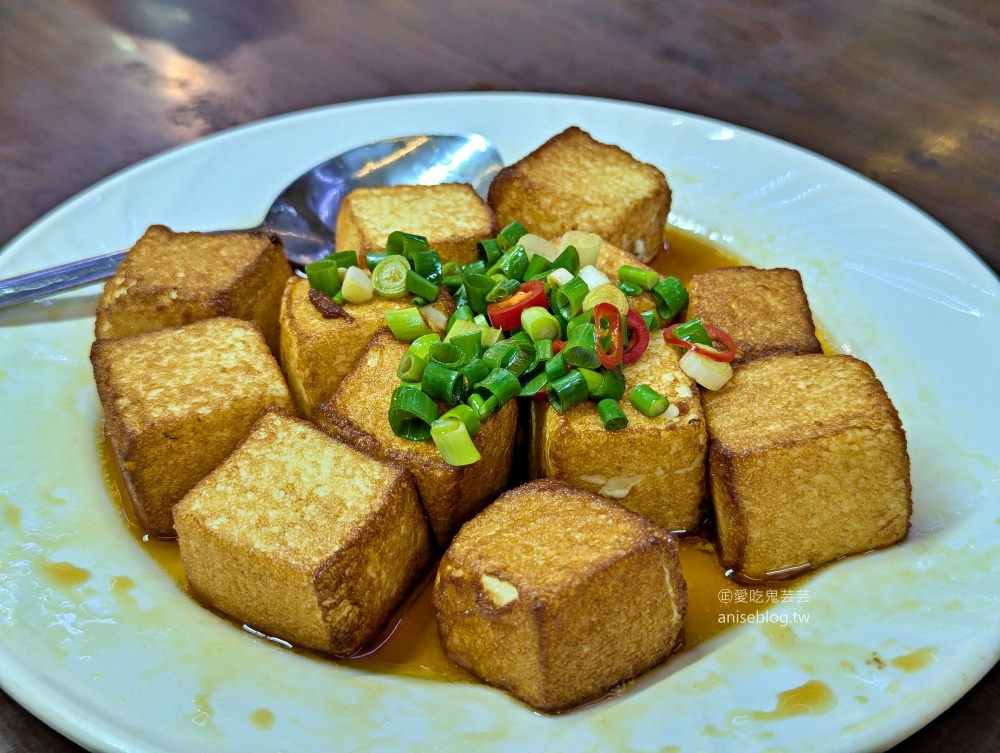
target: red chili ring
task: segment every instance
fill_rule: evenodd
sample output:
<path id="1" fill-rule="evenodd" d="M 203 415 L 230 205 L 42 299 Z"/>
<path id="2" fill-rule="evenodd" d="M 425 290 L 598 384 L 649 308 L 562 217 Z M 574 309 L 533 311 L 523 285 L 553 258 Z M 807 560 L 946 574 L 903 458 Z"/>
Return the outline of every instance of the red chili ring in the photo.
<path id="1" fill-rule="evenodd" d="M 622 363 L 627 365 L 635 362 L 642 356 L 649 344 L 649 331 L 642 316 L 635 310 L 629 309 L 626 318 L 626 323 L 629 333 L 629 347 L 623 352 Z"/>
<path id="2" fill-rule="evenodd" d="M 665 342 L 682 347 L 688 350 L 692 350 L 715 361 L 728 363 L 734 360 L 737 349 L 736 343 L 728 333 L 721 329 L 708 324 L 704 324 L 705 329 L 711 339 L 715 342 L 721 342 L 728 349 L 724 352 L 707 348 L 702 345 L 675 338 L 671 336 L 674 329 L 684 323 L 678 323 L 667 328 L 663 334 Z"/>

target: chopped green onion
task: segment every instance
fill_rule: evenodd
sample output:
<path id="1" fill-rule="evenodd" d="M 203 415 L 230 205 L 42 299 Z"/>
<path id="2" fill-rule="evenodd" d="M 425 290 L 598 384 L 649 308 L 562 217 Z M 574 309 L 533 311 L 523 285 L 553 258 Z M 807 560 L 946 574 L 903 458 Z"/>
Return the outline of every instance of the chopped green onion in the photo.
<path id="1" fill-rule="evenodd" d="M 462 269 L 462 265 L 454 261 L 450 261 L 443 263 L 442 272 L 443 276 L 461 275 Z"/>
<path id="2" fill-rule="evenodd" d="M 619 268 L 618 276 L 620 282 L 627 282 L 638 286 L 645 291 L 651 291 L 660 281 L 659 275 L 655 270 L 649 269 L 644 269 L 628 265 L 624 265 Z"/>
<path id="3" fill-rule="evenodd" d="M 497 236 L 496 241 L 501 251 L 505 251 L 513 246 L 528 232 L 523 225 L 517 221 L 513 221 L 502 230 Z"/>
<path id="4" fill-rule="evenodd" d="M 610 279 L 603 272 L 592 265 L 588 265 L 581 268 L 577 275 L 588 285 L 589 290 L 593 290 L 602 285 L 610 285 Z"/>
<path id="5" fill-rule="evenodd" d="M 531 345 L 533 342 L 528 334 L 520 327 L 516 327 L 510 331 L 510 339 L 519 341 Z"/>
<path id="6" fill-rule="evenodd" d="M 591 232 L 575 230 L 566 232 L 562 237 L 561 242 L 562 249 L 572 245 L 578 251 L 581 266 L 596 265 L 603 243 L 600 236 Z"/>
<path id="7" fill-rule="evenodd" d="M 461 275 L 445 275 L 442 279 L 443 285 L 451 290 L 456 290 L 462 286 L 464 282 Z"/>
<path id="8" fill-rule="evenodd" d="M 491 395 L 484 399 L 480 398 L 481 400 L 477 409 L 481 418 L 484 419 L 498 410 L 500 406 L 498 399 L 495 396 Z"/>
<path id="9" fill-rule="evenodd" d="M 642 312 L 641 315 L 646 325 L 648 330 L 652 331 L 663 327 L 664 321 L 660 316 L 657 310 L 653 309 L 649 311 Z"/>
<path id="10" fill-rule="evenodd" d="M 487 271 L 487 276 L 491 276 L 499 273 L 512 280 L 521 281 L 529 264 L 526 252 L 522 246 L 516 245 L 505 252 Z"/>
<path id="11" fill-rule="evenodd" d="M 467 314 L 460 317 L 453 316 L 449 321 L 447 330 L 447 334 L 443 341 L 448 342 L 459 336 L 472 333 L 482 333 L 484 326 L 467 317 Z M 470 316 L 472 311 L 466 307 L 466 310 Z"/>
<path id="12" fill-rule="evenodd" d="M 522 388 L 520 393 L 520 397 L 533 397 L 550 383 L 545 372 L 541 371 L 529 380 Z"/>
<path id="13" fill-rule="evenodd" d="M 463 353 L 467 363 L 474 359 L 479 359 L 482 354 L 482 331 L 476 324 L 477 329 L 474 331 L 456 335 L 447 337 L 446 341 L 458 347 Z"/>
<path id="14" fill-rule="evenodd" d="M 388 255 L 399 254 L 411 260 L 414 253 L 429 251 L 429 245 L 426 237 L 400 231 L 394 231 L 388 236 L 386 250 Z"/>
<path id="15" fill-rule="evenodd" d="M 393 311 L 387 311 L 383 314 L 385 321 L 397 339 L 411 342 L 423 335 L 429 334 L 426 324 L 418 309 L 412 307 Z"/>
<path id="16" fill-rule="evenodd" d="M 458 289 L 454 291 L 453 296 L 456 307 L 468 306 L 468 297 L 463 280 L 463 284 Z"/>
<path id="17" fill-rule="evenodd" d="M 464 466 L 473 464 L 479 461 L 481 457 L 472 440 L 465 424 L 459 417 L 454 416 L 447 419 L 443 417 L 432 424 L 430 434 L 444 461 L 453 466 Z"/>
<path id="18" fill-rule="evenodd" d="M 483 406 L 486 401 L 484 397 L 473 392 L 467 399 L 467 405 L 477 412 L 480 418 L 484 418 L 486 414 L 482 411 Z"/>
<path id="19" fill-rule="evenodd" d="M 343 306 L 347 302 L 342 290 L 341 290 L 332 296 L 332 300 L 339 306 Z"/>
<path id="20" fill-rule="evenodd" d="M 470 307 L 466 305 L 458 307 L 449 319 L 447 326 L 447 331 L 450 332 L 458 320 L 465 320 L 472 321 L 475 315 Z"/>
<path id="21" fill-rule="evenodd" d="M 422 277 L 435 285 L 440 285 L 442 282 L 443 274 L 441 258 L 437 251 L 427 251 L 414 253 L 412 258 L 414 271 Z"/>
<path id="22" fill-rule="evenodd" d="M 452 418 L 456 418 L 464 424 L 470 436 L 473 436 L 481 430 L 481 420 L 477 410 L 465 404 L 460 404 L 451 408 L 441 416 L 439 420 L 446 420 Z"/>
<path id="23" fill-rule="evenodd" d="M 473 274 L 484 275 L 486 274 L 487 266 L 484 261 L 478 259 L 477 261 L 468 263 L 462 267 L 461 274 Z"/>
<path id="24" fill-rule="evenodd" d="M 483 274 L 478 274 L 470 273 L 468 268 L 473 265 L 467 265 L 463 273 L 463 278 L 465 290 L 468 297 L 468 304 L 475 313 L 485 314 L 487 307 L 487 295 L 491 292 L 497 283 L 491 278 Z"/>
<path id="25" fill-rule="evenodd" d="M 545 281 L 549 284 L 550 288 L 555 288 L 560 286 L 573 279 L 573 273 L 562 267 L 551 270 L 548 274 Z"/>
<path id="26" fill-rule="evenodd" d="M 446 368 L 456 370 L 468 363 L 468 359 L 464 351 L 455 344 L 451 342 L 442 342 L 431 346 L 429 352 L 429 360 Z"/>
<path id="27" fill-rule="evenodd" d="M 365 254 L 366 267 L 370 270 L 373 270 L 380 262 L 386 258 L 387 254 L 384 252 L 369 252 Z"/>
<path id="28" fill-rule="evenodd" d="M 599 400 L 604 399 L 620 400 L 625 395 L 626 381 L 620 365 L 614 368 L 603 372 L 601 383 L 592 396 Z"/>
<path id="29" fill-rule="evenodd" d="M 490 327 L 489 321 L 485 315 L 481 314 L 478 314 L 473 317 L 473 321 L 478 324 L 484 327 Z"/>
<path id="30" fill-rule="evenodd" d="M 515 279 L 509 279 L 500 274 L 497 274 L 492 277 L 497 281 L 486 297 L 486 303 L 496 303 L 507 299 L 520 288 L 521 283 Z"/>
<path id="31" fill-rule="evenodd" d="M 585 323 L 577 326 L 570 332 L 567 344 L 560 353 L 563 357 L 565 363 L 580 368 L 596 369 L 600 364 L 600 360 L 596 350 L 595 331 L 593 323 Z"/>
<path id="32" fill-rule="evenodd" d="M 520 394 L 521 386 L 516 375 L 504 368 L 494 368 L 488 375 L 473 388 L 474 392 L 481 395 L 488 400 L 488 395 L 496 398 L 499 407 Z"/>
<path id="33" fill-rule="evenodd" d="M 628 400 L 639 411 L 648 417 L 657 417 L 666 411 L 669 406 L 669 401 L 664 397 L 647 385 L 642 384 L 633 388 L 629 393 Z"/>
<path id="34" fill-rule="evenodd" d="M 669 319 L 676 315 L 688 305 L 689 299 L 688 292 L 681 282 L 675 277 L 667 277 L 656 285 L 652 290 L 660 316 L 664 319 Z"/>
<path id="35" fill-rule="evenodd" d="M 584 300 L 589 292 L 589 287 L 583 279 L 576 277 L 555 290 L 552 300 L 555 308 L 563 318 L 569 320 L 581 312 Z"/>
<path id="36" fill-rule="evenodd" d="M 483 358 L 492 369 L 503 368 L 508 370 L 516 377 L 520 377 L 533 362 L 535 357 L 535 348 L 530 341 L 526 342 L 518 338 L 509 338 L 490 346 L 483 355 Z"/>
<path id="37" fill-rule="evenodd" d="M 410 302 L 412 307 L 420 308 L 430 303 L 425 299 L 416 295 L 416 297 L 412 298 Z"/>
<path id="38" fill-rule="evenodd" d="M 495 239 L 482 239 L 477 245 L 481 253 L 485 258 L 486 264 L 491 265 L 495 263 L 504 253 Z"/>
<path id="39" fill-rule="evenodd" d="M 425 361 L 429 359 L 429 352 L 432 345 L 442 342 L 440 336 L 434 333 L 430 333 L 419 337 L 411 343 L 408 350 L 416 356 Z"/>
<path id="40" fill-rule="evenodd" d="M 332 297 L 340 290 L 341 284 L 337 263 L 330 259 L 323 259 L 306 265 L 305 270 L 310 287 L 321 291 Z"/>
<path id="41" fill-rule="evenodd" d="M 481 358 L 473 358 L 464 366 L 460 369 L 467 378 L 469 383 L 473 387 L 484 379 L 485 379 L 491 370 L 486 361 Z"/>
<path id="42" fill-rule="evenodd" d="M 373 286 L 368 274 L 356 266 L 352 266 L 346 270 L 346 274 L 342 283 L 341 292 L 348 303 L 363 303 L 372 299 L 373 295 Z"/>
<path id="43" fill-rule="evenodd" d="M 567 375 L 570 371 L 563 358 L 562 352 L 556 354 L 546 362 L 545 368 L 545 372 L 550 383 L 555 381 Z"/>
<path id="44" fill-rule="evenodd" d="M 395 389 L 392 395 L 388 416 L 391 427 L 394 433 L 402 437 L 413 440 L 425 440 L 431 436 L 431 424 L 437 419 L 438 409 L 434 401 L 420 390 L 410 385 L 401 385 Z"/>
<path id="45" fill-rule="evenodd" d="M 460 372 L 446 367 L 433 360 L 426 365 L 421 379 L 422 391 L 431 398 L 441 401 L 452 407 L 461 401 L 465 386 L 464 375 Z"/>
<path id="46" fill-rule="evenodd" d="M 535 340 L 534 344 L 536 351 L 536 360 L 545 361 L 553 357 L 553 340 L 551 339 L 544 338 Z"/>
<path id="47" fill-rule="evenodd" d="M 537 254 L 530 258 L 529 264 L 524 273 L 523 279 L 527 280 L 537 278 L 541 276 L 547 276 L 551 266 L 550 262 L 543 255 Z"/>
<path id="48" fill-rule="evenodd" d="M 372 272 L 372 281 L 374 289 L 384 298 L 395 299 L 405 297 L 407 290 L 406 284 L 407 274 L 410 270 L 409 264 L 401 255 L 388 256 L 377 265 Z"/>
<path id="49" fill-rule="evenodd" d="M 628 420 L 616 400 L 605 399 L 598 402 L 598 412 L 606 430 L 611 431 L 619 430 L 625 428 L 628 424 Z"/>
<path id="50" fill-rule="evenodd" d="M 406 290 L 415 295 L 423 298 L 429 302 L 436 301 L 440 291 L 440 287 L 432 283 L 428 280 L 412 270 L 407 270 L 405 276 L 405 284 Z"/>
<path id="51" fill-rule="evenodd" d="M 584 312 L 579 314 L 568 321 L 565 328 L 566 332 L 566 340 L 568 341 L 575 331 L 579 326 L 588 324 L 593 325 L 594 320 L 594 316 L 592 312 Z"/>
<path id="52" fill-rule="evenodd" d="M 697 318 L 678 325 L 673 328 L 672 333 L 673 337 L 687 342 L 700 344 L 712 347 L 713 342 L 702 322 L 701 318 Z"/>
<path id="53" fill-rule="evenodd" d="M 358 267 L 358 256 L 356 251 L 350 250 L 330 254 L 326 258 L 335 261 L 340 268 Z"/>
<path id="54" fill-rule="evenodd" d="M 583 375 L 588 387 L 588 396 L 594 397 L 596 393 L 603 381 L 603 374 L 597 371 L 587 368 L 579 368 L 578 371 Z"/>
<path id="55" fill-rule="evenodd" d="M 627 281 L 622 281 L 617 285 L 618 289 L 628 297 L 634 297 L 640 295 L 644 290 L 640 285 Z"/>
<path id="56" fill-rule="evenodd" d="M 602 284 L 592 288 L 584 300 L 583 307 L 583 311 L 589 311 L 602 303 L 606 302 L 612 304 L 620 312 L 622 316 L 626 316 L 629 308 L 629 303 L 624 293 L 616 287 L 610 284 Z"/>
<path id="57" fill-rule="evenodd" d="M 551 270 L 564 269 L 574 275 L 578 273 L 581 267 L 580 256 L 575 247 L 567 245 L 552 263 Z"/>
<path id="58" fill-rule="evenodd" d="M 482 334 L 483 342 L 483 346 L 487 348 L 499 342 L 503 337 L 502 329 L 492 328 L 487 325 Z"/>
<path id="59" fill-rule="evenodd" d="M 399 364 L 397 371 L 397 376 L 404 381 L 416 382 L 420 382 L 426 366 L 427 361 L 415 355 L 409 349 L 403 356 Z"/>
<path id="60" fill-rule="evenodd" d="M 550 383 L 546 389 L 547 395 L 554 408 L 561 413 L 582 402 L 587 400 L 589 393 L 586 380 L 579 370 L 574 370 L 557 380 Z"/>
<path id="61" fill-rule="evenodd" d="M 521 326 L 532 341 L 543 339 L 553 340 L 558 338 L 561 330 L 558 320 L 546 309 L 540 306 L 525 308 L 521 313 Z"/>

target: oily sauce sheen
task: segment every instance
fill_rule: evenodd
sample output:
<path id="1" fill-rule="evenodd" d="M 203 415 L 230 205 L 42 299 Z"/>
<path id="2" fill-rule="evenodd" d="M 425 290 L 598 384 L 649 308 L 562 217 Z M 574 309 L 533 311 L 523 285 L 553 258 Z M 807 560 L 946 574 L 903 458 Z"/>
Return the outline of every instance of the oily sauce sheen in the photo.
<path id="1" fill-rule="evenodd" d="M 686 647 L 695 646 L 736 622 L 740 615 L 751 615 L 776 602 L 776 593 L 790 593 L 796 586 L 795 580 L 756 586 L 735 583 L 728 579 L 719 562 L 714 545 L 703 537 L 691 536 L 680 541 L 680 561 L 687 586 L 689 603 L 684 625 Z M 360 669 L 446 681 L 474 681 L 473 676 L 446 657 L 440 643 L 432 600 L 432 572 L 413 598 L 402 607 L 376 643 L 360 655 L 340 662 Z M 740 265 L 739 260 L 711 242 L 690 232 L 668 226 L 665 230 L 665 248 L 651 264 L 660 274 L 677 276 L 686 286 L 693 275 L 720 267 Z M 120 504 L 126 524 L 141 548 L 186 592 L 186 582 L 176 542 L 155 539 L 146 535 L 138 523 L 124 486 L 110 442 L 104 437 L 103 456 L 109 486 Z"/>

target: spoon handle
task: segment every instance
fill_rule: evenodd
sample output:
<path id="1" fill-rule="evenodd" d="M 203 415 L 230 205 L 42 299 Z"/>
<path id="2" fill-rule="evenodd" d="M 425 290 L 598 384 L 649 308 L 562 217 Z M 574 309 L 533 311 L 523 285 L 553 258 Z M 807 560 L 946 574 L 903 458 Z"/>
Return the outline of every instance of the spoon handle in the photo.
<path id="1" fill-rule="evenodd" d="M 15 277 L 0 281 L 0 308 L 25 301 L 44 298 L 55 293 L 88 284 L 112 276 L 125 256 L 125 250 L 90 258 Z"/>

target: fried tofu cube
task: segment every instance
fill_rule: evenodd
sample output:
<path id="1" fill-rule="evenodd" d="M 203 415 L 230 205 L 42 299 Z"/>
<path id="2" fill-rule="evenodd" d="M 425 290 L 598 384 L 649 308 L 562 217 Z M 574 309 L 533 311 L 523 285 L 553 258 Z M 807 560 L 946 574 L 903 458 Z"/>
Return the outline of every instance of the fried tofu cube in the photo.
<path id="1" fill-rule="evenodd" d="M 338 250 L 356 250 L 363 266 L 365 253 L 384 251 L 389 234 L 398 230 L 426 237 L 431 248 L 437 250 L 443 262 L 453 261 L 464 264 L 479 259 L 477 244 L 483 238 L 495 236 L 498 231 L 493 214 L 489 207 L 469 184 L 441 184 L 435 185 L 364 187 L 355 189 L 344 198 L 338 214 L 336 232 L 336 246 Z"/>
<path id="2" fill-rule="evenodd" d="M 724 566 L 744 580 L 758 580 L 817 566 L 841 557 L 891 545 L 907 537 L 912 506 L 906 438 L 897 413 L 871 366 L 849 355 L 776 355 L 736 369 L 730 382 L 718 392 L 703 394 L 710 441 L 709 456 L 710 486 Z"/>
<path id="3" fill-rule="evenodd" d="M 409 299 L 387 300 L 377 296 L 363 304 L 344 304 L 341 308 L 350 318 L 325 318 L 309 298 L 310 287 L 307 280 L 294 276 L 288 279 L 281 304 L 280 325 L 280 343 L 281 365 L 301 414 L 310 418 L 319 404 L 333 395 L 345 375 L 354 367 L 375 331 L 385 325 L 384 315 L 386 311 L 397 310 L 410 306 Z M 437 322 L 428 321 L 429 329 L 442 333 L 455 308 L 453 298 L 443 290 L 434 307 L 440 312 Z"/>
<path id="4" fill-rule="evenodd" d="M 626 265 L 646 270 L 656 271 L 635 256 L 626 252 L 602 239 L 602 244 L 595 267 L 610 279 L 611 283 L 617 286 L 620 282 L 619 271 L 621 267 Z M 641 313 L 655 308 L 655 301 L 651 293 L 645 291 L 636 296 L 628 297 L 629 307 Z M 662 275 L 658 276 L 662 279 Z"/>
<path id="5" fill-rule="evenodd" d="M 202 602 L 252 628 L 303 647 L 342 657 L 351 655 L 373 640 L 428 566 L 431 555 L 429 531 L 411 474 L 400 468 L 374 460 L 329 437 L 309 423 L 277 412 L 266 412 L 235 451 L 195 487 L 174 508 L 181 558 L 191 592 Z"/>
<path id="6" fill-rule="evenodd" d="M 108 434 L 115 451 L 125 484 L 141 524 L 153 535 L 170 535 L 174 532 L 171 507 L 236 447 L 264 408 L 273 407 L 294 410 L 294 405 L 277 363 L 256 325 L 241 319 L 218 317 L 183 326 L 113 339 L 96 340 L 91 349 L 91 358 Z"/>
<path id="7" fill-rule="evenodd" d="M 790 268 L 762 269 L 744 266 L 720 268 L 693 276 L 689 290 L 690 298 L 687 320 L 698 318 L 730 333 L 737 345 L 737 354 L 733 362 L 735 366 L 778 353 L 798 354 L 821 353 L 822 349 L 799 272 Z"/>
<path id="8" fill-rule="evenodd" d="M 386 327 L 376 333 L 353 371 L 344 379 L 333 397 L 318 408 L 314 416 L 317 425 L 335 437 L 381 460 L 394 463 L 410 470 L 415 477 L 421 500 L 427 512 L 436 544 L 443 549 L 461 525 L 493 500 L 506 485 L 510 475 L 517 424 L 517 400 L 512 400 L 482 422 L 481 429 L 472 439 L 482 459 L 473 465 L 454 467 L 445 462 L 432 440 L 414 441 L 400 437 L 393 432 L 388 420 L 392 392 L 400 383 L 395 371 L 409 344 L 397 340 Z"/>
<path id="9" fill-rule="evenodd" d="M 121 337 L 221 316 L 245 319 L 258 325 L 273 353 L 278 354 L 278 313 L 285 282 L 292 273 L 279 238 L 259 231 L 223 233 L 175 232 L 164 226 L 155 225 L 150 227 L 127 254 L 113 277 L 108 280 L 98 305 L 96 320 L 96 339 Z"/>
<path id="10" fill-rule="evenodd" d="M 663 173 L 654 166 L 641 162 L 619 147 L 596 141 L 586 132 L 574 126 L 553 137 L 530 154 L 498 173 L 491 183 L 487 199 L 500 227 L 518 219 L 530 232 L 549 238 L 571 230 L 582 230 L 596 233 L 609 242 L 645 261 L 651 260 L 662 248 L 664 227 L 670 206 L 671 192 Z"/>
<path id="11" fill-rule="evenodd" d="M 604 696 L 614 687 L 665 660 L 679 644 L 687 600 L 674 537 L 643 518 L 603 497 L 552 481 L 535 481 L 502 494 L 491 506 L 463 526 L 439 564 L 433 594 L 442 644 L 448 656 L 486 681 L 505 690 L 540 711 L 561 711 Z"/>
<path id="12" fill-rule="evenodd" d="M 652 337 L 646 351 L 637 362 L 625 366 L 626 392 L 620 405 L 628 420 L 627 428 L 614 431 L 605 430 L 594 401 L 584 402 L 561 414 L 547 402 L 532 404 L 531 476 L 558 480 L 611 498 L 669 531 L 691 531 L 704 517 L 707 441 L 706 428 L 696 383 L 680 369 L 678 350 L 657 337 Z M 640 384 L 648 385 L 668 399 L 677 410 L 676 416 L 647 417 L 627 402 L 628 391 Z"/>

